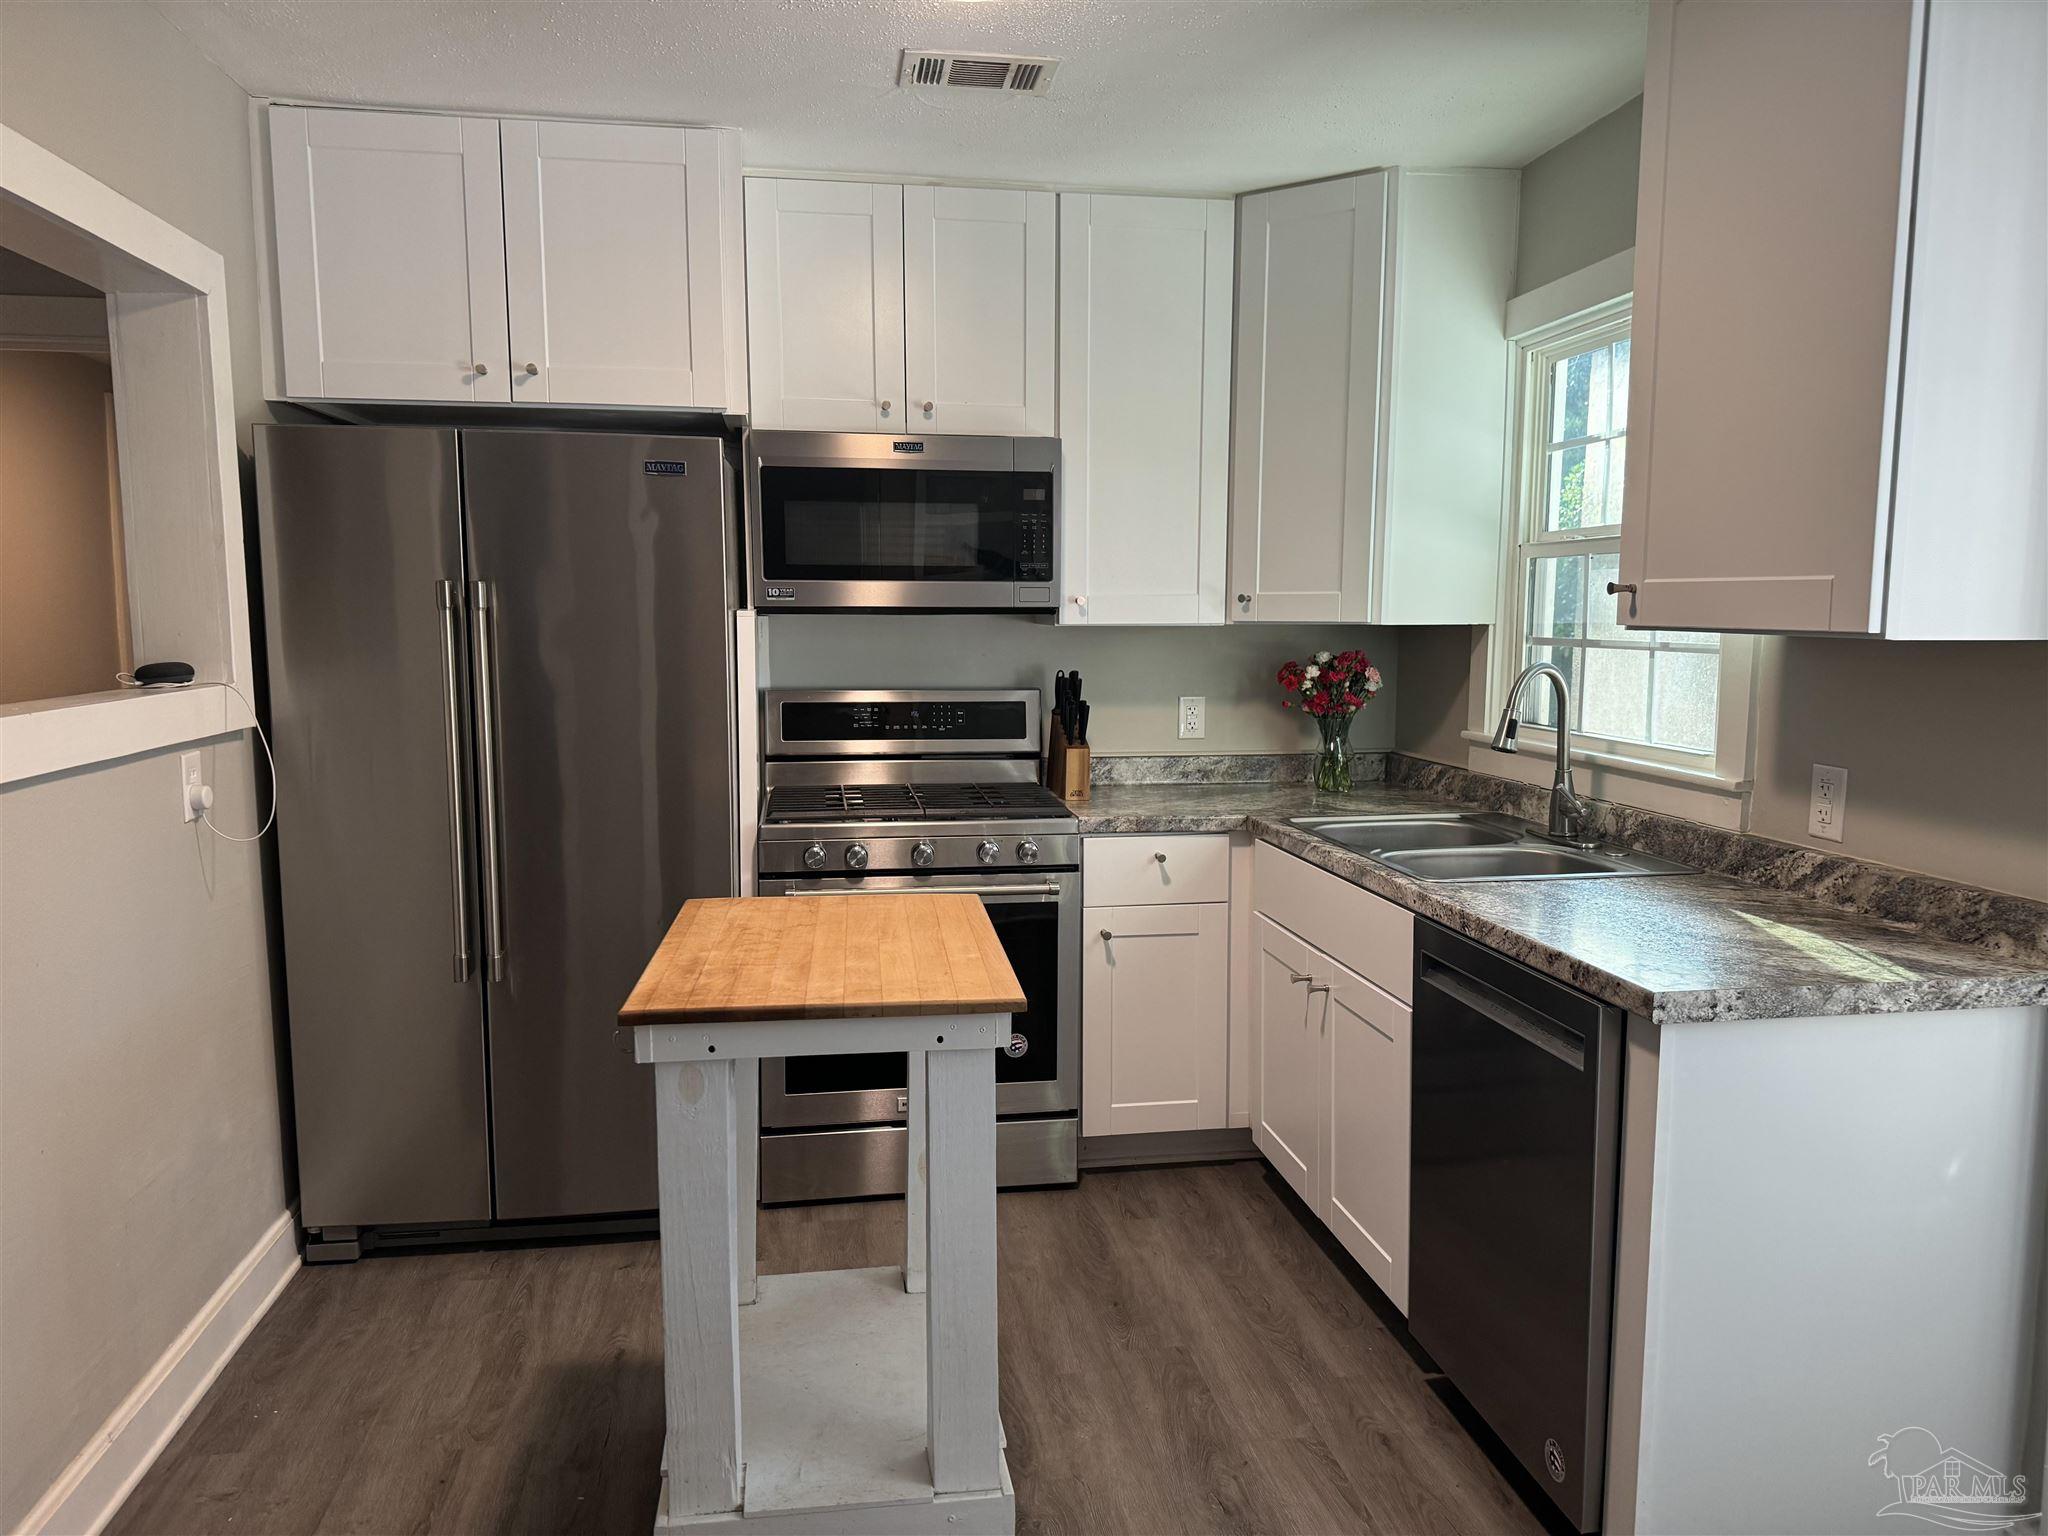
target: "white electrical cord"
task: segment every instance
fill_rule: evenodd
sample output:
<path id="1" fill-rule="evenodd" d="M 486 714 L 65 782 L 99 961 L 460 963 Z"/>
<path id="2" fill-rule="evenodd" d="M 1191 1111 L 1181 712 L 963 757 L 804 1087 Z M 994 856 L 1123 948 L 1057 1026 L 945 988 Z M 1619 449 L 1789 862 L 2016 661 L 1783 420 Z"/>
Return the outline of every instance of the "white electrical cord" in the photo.
<path id="1" fill-rule="evenodd" d="M 255 834 L 246 837 L 228 833 L 213 823 L 206 809 L 200 810 L 200 820 L 213 833 L 225 840 L 243 844 L 259 842 L 274 824 L 278 806 L 278 779 L 274 755 L 252 703 L 237 685 L 223 680 L 217 685 L 228 688 L 245 706 L 265 752 L 270 771 L 272 794 L 272 804 L 263 824 Z M 131 672 L 116 673 L 116 681 L 125 687 L 149 690 L 159 687 L 178 688 L 193 686 L 194 679 L 179 683 L 146 685 L 138 682 Z"/>

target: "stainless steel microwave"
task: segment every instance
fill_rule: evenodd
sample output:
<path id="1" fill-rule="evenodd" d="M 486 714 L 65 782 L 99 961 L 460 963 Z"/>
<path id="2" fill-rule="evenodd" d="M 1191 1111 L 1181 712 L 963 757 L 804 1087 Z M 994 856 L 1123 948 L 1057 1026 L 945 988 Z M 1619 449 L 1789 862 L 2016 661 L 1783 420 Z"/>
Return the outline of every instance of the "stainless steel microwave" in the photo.
<path id="1" fill-rule="evenodd" d="M 1058 439 L 836 433 L 760 430 L 746 437 L 748 556 L 752 600 L 760 611 L 859 608 L 1050 612 L 1056 608 Z"/>

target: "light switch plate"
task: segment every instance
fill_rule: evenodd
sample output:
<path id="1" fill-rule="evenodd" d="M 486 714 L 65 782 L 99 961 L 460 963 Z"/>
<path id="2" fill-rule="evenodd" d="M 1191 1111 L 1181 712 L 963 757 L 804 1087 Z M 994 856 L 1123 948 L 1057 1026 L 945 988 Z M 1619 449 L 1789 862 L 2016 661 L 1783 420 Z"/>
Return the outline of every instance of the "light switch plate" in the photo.
<path id="1" fill-rule="evenodd" d="M 1842 767 L 1814 764 L 1812 770 L 1809 834 L 1816 838 L 1840 842 L 1843 837 L 1842 829 L 1846 805 L 1848 771 Z"/>
<path id="2" fill-rule="evenodd" d="M 1205 736 L 1206 696 L 1181 696 L 1179 700 L 1179 737 L 1183 739 L 1201 738 Z"/>

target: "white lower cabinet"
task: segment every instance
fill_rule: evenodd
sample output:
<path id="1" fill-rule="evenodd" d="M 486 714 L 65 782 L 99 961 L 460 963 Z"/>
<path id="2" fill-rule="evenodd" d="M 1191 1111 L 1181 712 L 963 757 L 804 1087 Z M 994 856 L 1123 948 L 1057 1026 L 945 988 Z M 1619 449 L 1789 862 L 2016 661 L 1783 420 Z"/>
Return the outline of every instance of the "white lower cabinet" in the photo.
<path id="1" fill-rule="evenodd" d="M 1326 1224 L 1405 1316 L 1407 1309 L 1407 1236 L 1409 1220 L 1411 1045 L 1410 1009 L 1376 987 L 1331 962 L 1316 979 L 1331 986 L 1324 998 L 1330 1055 L 1326 1080 L 1330 1094 Z"/>
<path id="2" fill-rule="evenodd" d="M 1398 996 L 1282 926 L 1275 913 L 1307 924 L 1332 910 L 1317 887 L 1325 879 L 1374 909 L 1374 924 L 1342 924 L 1335 941 L 1358 964 L 1405 991 L 1410 957 L 1386 940 L 1394 929 L 1404 930 L 1412 944 L 1412 916 L 1398 908 L 1262 843 L 1257 852 L 1253 945 L 1257 974 L 1253 994 L 1254 1060 L 1252 1123 L 1254 1144 L 1404 1314 L 1407 1309 L 1410 1156 L 1411 1010 Z"/>
<path id="3" fill-rule="evenodd" d="M 1265 917 L 1254 918 L 1258 974 L 1254 996 L 1256 1065 L 1252 1130 L 1254 1142 L 1312 1210 L 1324 1209 L 1323 1104 L 1325 1041 L 1311 1021 L 1310 968 L 1315 951 Z"/>
<path id="4" fill-rule="evenodd" d="M 1226 1122 L 1228 1051 L 1228 907 L 1222 903 L 1084 908 L 1082 1134 L 1092 1136 L 1223 1128 Z"/>

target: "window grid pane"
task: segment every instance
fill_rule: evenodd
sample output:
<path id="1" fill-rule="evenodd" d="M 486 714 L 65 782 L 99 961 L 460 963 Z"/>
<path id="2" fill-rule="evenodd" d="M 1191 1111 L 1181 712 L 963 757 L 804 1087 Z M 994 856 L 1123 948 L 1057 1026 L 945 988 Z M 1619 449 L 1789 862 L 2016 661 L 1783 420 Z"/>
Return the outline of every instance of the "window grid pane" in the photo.
<path id="1" fill-rule="evenodd" d="M 1720 636 L 1709 634 L 1629 631 L 1621 626 L 1605 596 L 1606 584 L 1619 579 L 1618 529 L 1625 481 L 1630 342 L 1626 334 L 1552 359 L 1531 381 L 1541 392 L 1529 428 L 1541 438 L 1531 454 L 1531 482 L 1524 492 L 1523 661 L 1551 661 L 1571 684 L 1574 735 L 1687 753 L 1712 754 L 1717 720 Z M 1546 683 L 1525 690 L 1519 716 L 1532 727 L 1556 729 L 1554 695 Z"/>

